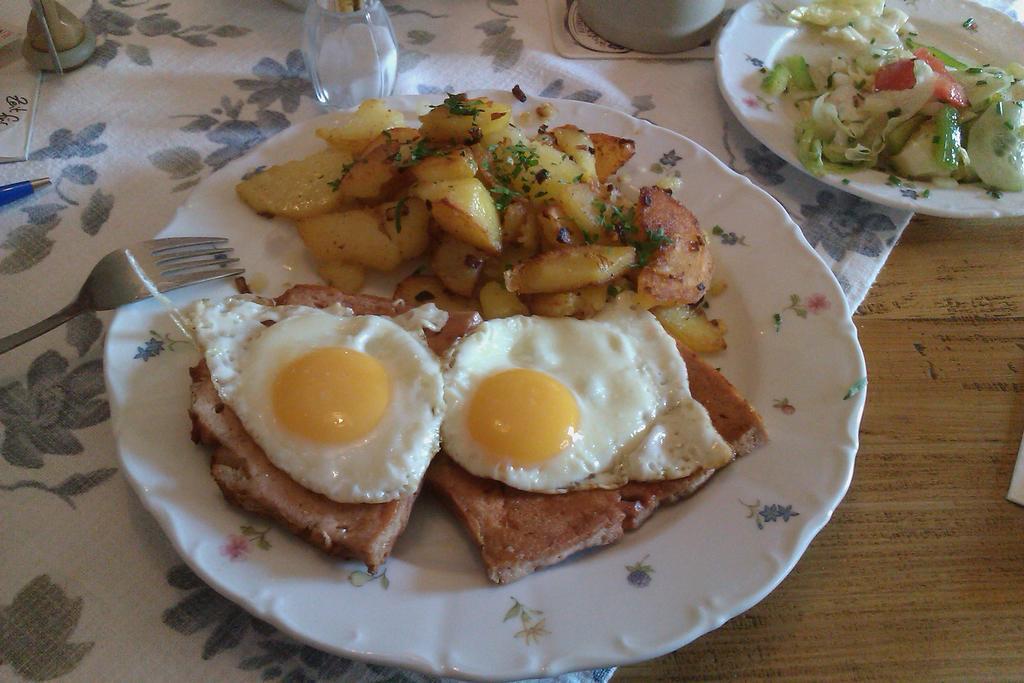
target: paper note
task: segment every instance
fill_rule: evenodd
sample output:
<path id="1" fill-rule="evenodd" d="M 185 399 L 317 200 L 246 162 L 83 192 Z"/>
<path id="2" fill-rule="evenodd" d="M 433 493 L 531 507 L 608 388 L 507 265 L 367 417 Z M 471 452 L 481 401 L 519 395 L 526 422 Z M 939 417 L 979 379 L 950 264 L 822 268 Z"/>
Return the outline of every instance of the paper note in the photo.
<path id="1" fill-rule="evenodd" d="M 11 29 L 0 25 L 0 163 L 25 160 L 27 155 L 31 139 L 33 117 L 39 90 L 40 74 L 21 57 L 19 51 L 20 41 Z"/>
<path id="2" fill-rule="evenodd" d="M 1011 501 L 1024 506 L 1024 439 L 1023 439 L 1019 450 L 1015 467 L 1007 497 Z"/>
<path id="3" fill-rule="evenodd" d="M 0 48 L 14 42 L 19 36 L 12 30 L 0 24 Z"/>

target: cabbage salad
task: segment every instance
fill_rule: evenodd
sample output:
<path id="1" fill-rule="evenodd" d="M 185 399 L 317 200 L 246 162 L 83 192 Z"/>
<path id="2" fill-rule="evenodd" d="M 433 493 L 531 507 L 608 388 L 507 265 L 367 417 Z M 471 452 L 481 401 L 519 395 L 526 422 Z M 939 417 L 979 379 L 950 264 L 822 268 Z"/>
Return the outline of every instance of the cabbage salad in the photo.
<path id="1" fill-rule="evenodd" d="M 819 0 L 791 11 L 788 19 L 816 30 L 837 50 L 829 62 L 810 65 L 802 54 L 782 58 L 766 73 L 761 88 L 772 96 L 788 93 L 801 115 L 796 130 L 800 162 L 814 175 L 860 168 L 876 168 L 900 177 L 932 181 L 939 186 L 955 187 L 959 183 L 983 183 L 996 198 L 1000 191 L 1024 191 L 1024 65 L 1013 63 L 1005 65 L 969 64 L 920 40 L 905 12 L 885 6 L 884 0 Z"/>

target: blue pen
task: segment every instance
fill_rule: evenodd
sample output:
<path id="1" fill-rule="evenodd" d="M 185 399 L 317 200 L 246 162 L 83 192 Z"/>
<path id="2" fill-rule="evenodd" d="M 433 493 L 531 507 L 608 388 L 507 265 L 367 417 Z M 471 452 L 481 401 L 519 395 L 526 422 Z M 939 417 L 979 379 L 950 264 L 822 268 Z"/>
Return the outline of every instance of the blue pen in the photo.
<path id="1" fill-rule="evenodd" d="M 49 177 L 42 178 L 20 182 L 4 186 L 0 186 L 0 207 L 32 194 L 37 190 L 52 183 Z"/>

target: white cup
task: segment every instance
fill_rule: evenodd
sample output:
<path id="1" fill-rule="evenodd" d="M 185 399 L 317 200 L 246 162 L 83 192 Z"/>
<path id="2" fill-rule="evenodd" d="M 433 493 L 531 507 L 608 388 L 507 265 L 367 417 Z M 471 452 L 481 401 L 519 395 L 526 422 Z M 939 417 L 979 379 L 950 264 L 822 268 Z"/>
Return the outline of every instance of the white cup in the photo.
<path id="1" fill-rule="evenodd" d="M 652 53 L 668 53 L 688 50 L 698 46 L 713 36 L 726 0 L 578 0 L 578 9 L 581 17 L 589 28 L 606 40 L 637 51 Z"/>

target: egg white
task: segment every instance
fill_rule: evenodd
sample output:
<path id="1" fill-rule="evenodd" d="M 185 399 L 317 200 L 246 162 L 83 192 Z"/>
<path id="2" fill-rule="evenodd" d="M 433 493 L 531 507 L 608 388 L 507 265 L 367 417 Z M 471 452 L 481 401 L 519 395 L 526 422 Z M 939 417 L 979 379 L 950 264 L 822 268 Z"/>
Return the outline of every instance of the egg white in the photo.
<path id="1" fill-rule="evenodd" d="M 598 316 L 589 320 L 516 316 L 486 321 L 450 349 L 444 368 L 446 415 L 441 428 L 445 452 L 472 474 L 502 482 L 520 490 L 551 493 L 594 488 L 616 488 L 630 481 L 654 481 L 682 478 L 699 469 L 720 467 L 733 458 L 732 450 L 713 427 L 706 409 L 690 395 L 686 367 L 673 341 L 653 315 L 623 303 L 610 305 Z M 490 375 L 513 368 L 528 368 L 544 372 L 561 382 L 575 397 L 581 418 L 572 442 L 550 460 L 527 466 L 498 462 L 469 434 L 468 407 L 478 385 Z"/>
<path id="2" fill-rule="evenodd" d="M 265 452 L 270 460 L 304 487 L 342 503 L 381 503 L 416 492 L 432 458 L 439 450 L 439 428 L 444 413 L 443 384 L 439 361 L 426 345 L 423 329 L 440 330 L 448 316 L 430 303 L 395 318 L 353 315 L 351 310 L 340 306 L 323 309 L 300 306 L 268 306 L 252 296 L 236 296 L 217 302 L 197 302 L 191 313 L 196 339 L 203 352 L 219 395 L 236 413 L 248 433 Z M 348 444 L 319 444 L 293 433 L 279 423 L 272 406 L 272 386 L 277 373 L 292 361 L 316 349 L 326 347 L 342 347 L 369 354 L 384 366 L 390 381 L 390 399 L 386 413 L 367 435 Z"/>

